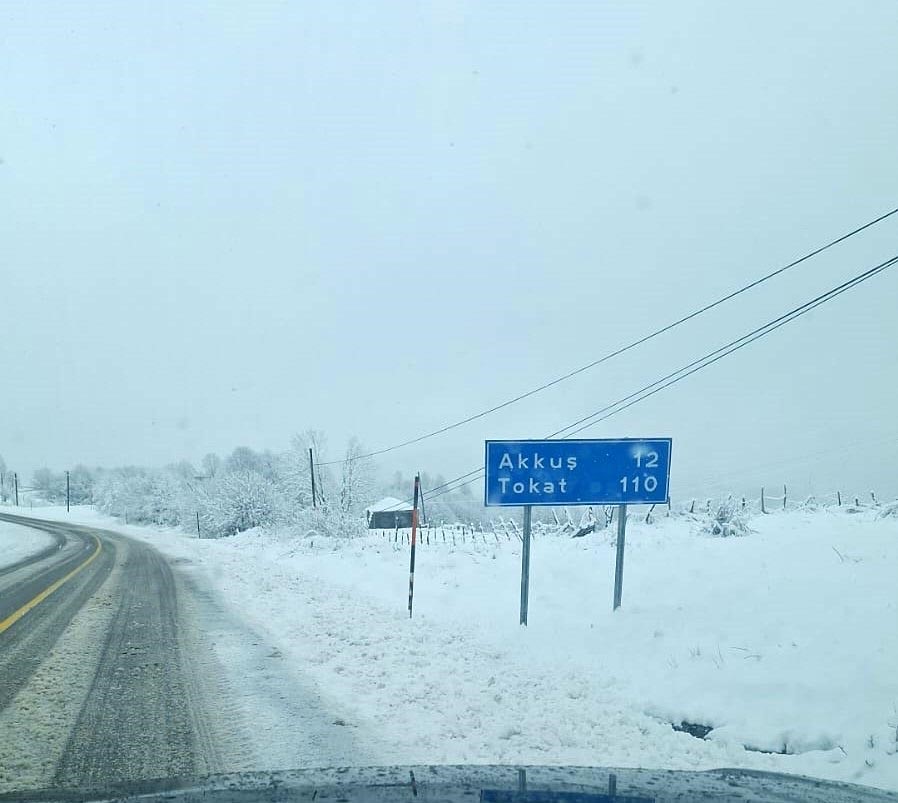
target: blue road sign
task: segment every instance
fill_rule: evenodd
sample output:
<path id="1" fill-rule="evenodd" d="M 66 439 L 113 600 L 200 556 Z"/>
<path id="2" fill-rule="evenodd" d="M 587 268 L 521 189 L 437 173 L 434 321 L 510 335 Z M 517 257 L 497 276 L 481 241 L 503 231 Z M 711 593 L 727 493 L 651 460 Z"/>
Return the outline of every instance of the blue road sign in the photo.
<path id="1" fill-rule="evenodd" d="M 486 441 L 485 505 L 492 506 L 618 504 L 660 504 L 668 502 L 670 461 L 672 442 L 670 438 L 655 439 Z"/>

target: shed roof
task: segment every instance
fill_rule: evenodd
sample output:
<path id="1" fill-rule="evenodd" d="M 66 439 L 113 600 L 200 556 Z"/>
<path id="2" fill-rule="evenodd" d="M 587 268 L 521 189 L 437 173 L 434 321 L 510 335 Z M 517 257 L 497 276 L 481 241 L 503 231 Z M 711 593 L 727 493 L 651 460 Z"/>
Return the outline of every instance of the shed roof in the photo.
<path id="1" fill-rule="evenodd" d="M 406 501 L 399 500 L 393 497 L 386 497 L 370 505 L 366 509 L 367 512 L 383 512 L 406 511 L 413 509 L 412 505 Z"/>

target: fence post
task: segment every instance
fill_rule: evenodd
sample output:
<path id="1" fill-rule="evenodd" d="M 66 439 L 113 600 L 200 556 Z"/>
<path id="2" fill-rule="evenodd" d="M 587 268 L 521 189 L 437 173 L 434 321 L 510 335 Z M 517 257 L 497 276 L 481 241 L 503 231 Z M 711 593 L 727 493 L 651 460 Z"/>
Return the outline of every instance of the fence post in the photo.
<path id="1" fill-rule="evenodd" d="M 761 495 L 760 499 L 761 509 L 762 514 L 766 514 L 765 501 L 765 490 L 762 485 L 761 491 Z"/>
<path id="2" fill-rule="evenodd" d="M 785 483 L 783 487 L 784 492 L 783 501 L 783 508 L 784 512 L 786 510 L 787 498 L 787 489 Z"/>
<path id="3" fill-rule="evenodd" d="M 837 497 L 838 505 L 840 508 L 842 504 L 842 500 L 840 491 L 837 491 Z"/>
<path id="4" fill-rule="evenodd" d="M 872 501 L 874 506 L 878 505 L 877 504 L 875 493 L 871 490 L 870 492 Z"/>
<path id="5" fill-rule="evenodd" d="M 691 505 L 689 510 L 690 514 L 694 514 L 695 499 L 692 499 Z"/>
<path id="6" fill-rule="evenodd" d="M 197 527 L 198 539 L 202 539 L 201 531 L 200 526 L 200 518 L 198 510 L 196 513 L 196 523 Z"/>

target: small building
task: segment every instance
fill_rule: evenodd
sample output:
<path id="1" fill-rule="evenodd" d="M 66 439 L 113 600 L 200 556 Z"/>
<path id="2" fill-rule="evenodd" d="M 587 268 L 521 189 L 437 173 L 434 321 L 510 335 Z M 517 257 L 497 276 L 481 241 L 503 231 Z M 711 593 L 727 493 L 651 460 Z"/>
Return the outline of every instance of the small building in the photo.
<path id="1" fill-rule="evenodd" d="M 365 511 L 369 529 L 383 529 L 410 528 L 412 524 L 413 507 L 410 503 L 391 497 L 387 497 L 367 507 Z"/>

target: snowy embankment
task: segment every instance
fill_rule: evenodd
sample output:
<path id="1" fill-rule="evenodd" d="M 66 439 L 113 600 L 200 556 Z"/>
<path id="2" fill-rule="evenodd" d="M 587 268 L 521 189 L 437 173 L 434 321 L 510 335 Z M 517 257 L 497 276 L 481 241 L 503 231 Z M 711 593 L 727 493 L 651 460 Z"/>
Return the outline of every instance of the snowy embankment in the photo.
<path id="1" fill-rule="evenodd" d="M 407 616 L 408 547 L 376 534 L 347 542 L 294 536 L 286 532 L 251 532 L 218 541 L 199 541 L 184 534 L 128 527 L 123 529 L 203 568 L 209 582 L 307 676 L 382 763 L 542 763 L 695 769 L 737 766 L 798 773 L 898 789 L 898 583 L 898 518 L 878 518 L 876 509 L 851 514 L 842 509 L 757 516 L 747 537 L 722 539 L 703 535 L 690 518 L 662 518 L 650 526 L 635 521 L 628 529 L 623 608 L 611 612 L 614 552 L 611 528 L 577 540 L 549 536 L 533 540 L 530 627 L 519 627 L 520 542 L 491 534 L 422 544 L 417 553 L 414 619 Z M 672 729 L 683 721 L 712 728 L 705 740 Z M 87 512 L 81 520 L 111 521 Z"/>
<path id="2" fill-rule="evenodd" d="M 39 531 L 0 521 L 0 568 L 12 565 L 42 550 L 54 542 L 50 535 Z"/>

